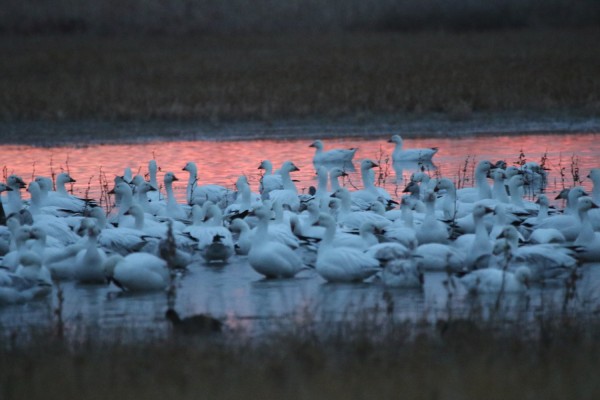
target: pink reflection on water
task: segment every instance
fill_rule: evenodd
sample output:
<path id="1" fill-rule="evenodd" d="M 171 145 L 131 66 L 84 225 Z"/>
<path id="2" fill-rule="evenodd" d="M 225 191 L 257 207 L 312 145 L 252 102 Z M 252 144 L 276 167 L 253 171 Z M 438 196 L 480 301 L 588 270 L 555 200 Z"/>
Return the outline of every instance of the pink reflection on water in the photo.
<path id="1" fill-rule="evenodd" d="M 74 187 L 75 194 L 83 195 L 91 181 L 90 196 L 96 198 L 100 195 L 99 177 L 101 168 L 110 181 L 118 174 L 122 174 L 125 167 L 131 167 L 134 173 L 146 174 L 148 161 L 155 157 L 160 168 L 159 183 L 166 172 L 173 171 L 181 180 L 175 189 L 180 201 L 184 200 L 187 172 L 181 170 L 188 160 L 198 163 L 199 184 L 213 183 L 224 185 L 233 189 L 237 177 L 242 174 L 247 175 L 254 191 L 258 188 L 259 173 L 258 166 L 263 159 L 271 159 L 276 169 L 286 160 L 292 160 L 302 170 L 293 174 L 301 193 L 316 184 L 312 159 L 315 150 L 308 147 L 310 140 L 295 139 L 291 140 L 263 140 L 222 142 L 208 141 L 156 142 L 133 144 L 92 145 L 69 148 L 62 147 L 44 148 L 25 146 L 0 146 L 0 166 L 4 166 L 7 174 L 16 173 L 29 182 L 34 176 L 45 175 L 50 177 L 52 170 L 57 173 L 68 169 L 72 177 L 78 180 Z M 571 157 L 576 156 L 584 186 L 591 188 L 591 182 L 585 178 L 590 168 L 599 166 L 600 142 L 598 134 L 550 134 L 544 135 L 500 136 L 496 137 L 482 136 L 457 138 L 405 139 L 405 148 L 426 147 L 440 147 L 439 153 L 433 159 L 441 174 L 455 180 L 468 155 L 476 161 L 487 159 L 494 161 L 504 158 L 510 165 L 517 161 L 521 149 L 528 160 L 539 162 L 543 154 L 547 155 L 547 166 L 551 168 L 548 191 L 555 192 L 562 188 L 560 166 L 564 168 L 566 186 L 573 186 L 571 175 Z M 385 168 L 385 159 L 390 156 L 393 146 L 384 138 L 366 139 L 343 138 L 325 140 L 325 149 L 359 147 L 354 163 L 357 170 L 361 159 L 370 158 L 381 162 Z M 393 170 L 389 164 L 389 176 L 386 182 L 387 189 L 393 192 L 395 188 Z M 359 172 L 350 175 L 351 184 L 361 187 Z M 412 171 L 405 170 L 403 176 L 407 179 Z"/>

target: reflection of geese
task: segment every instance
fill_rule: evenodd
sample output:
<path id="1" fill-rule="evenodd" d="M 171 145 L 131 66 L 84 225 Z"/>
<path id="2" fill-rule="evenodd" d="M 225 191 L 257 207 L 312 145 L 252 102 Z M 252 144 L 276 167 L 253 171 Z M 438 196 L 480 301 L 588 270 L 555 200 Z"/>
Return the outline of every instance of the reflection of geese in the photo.
<path id="1" fill-rule="evenodd" d="M 525 292 L 528 288 L 528 283 L 531 273 L 528 267 L 522 266 L 517 269 L 514 273 L 493 268 L 489 268 L 473 271 L 459 279 L 470 294 L 501 293 L 518 293 Z"/>
<path id="2" fill-rule="evenodd" d="M 438 149 L 437 147 L 429 148 L 425 148 L 403 149 L 403 141 L 400 135 L 393 135 L 390 140 L 387 141 L 390 143 L 395 143 L 395 147 L 392 155 L 392 159 L 394 163 L 404 161 L 410 161 L 414 162 L 425 161 L 431 161 L 432 157 L 437 153 Z"/>

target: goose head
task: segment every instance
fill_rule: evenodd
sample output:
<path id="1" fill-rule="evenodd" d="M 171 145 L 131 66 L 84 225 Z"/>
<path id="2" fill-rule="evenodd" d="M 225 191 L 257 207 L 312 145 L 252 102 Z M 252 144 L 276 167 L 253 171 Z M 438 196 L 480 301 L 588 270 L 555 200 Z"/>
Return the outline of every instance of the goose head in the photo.
<path id="1" fill-rule="evenodd" d="M 338 167 L 333 167 L 329 172 L 330 176 L 334 178 L 343 177 L 348 176 L 348 175 L 342 168 Z"/>
<path id="2" fill-rule="evenodd" d="M 74 183 L 76 182 L 68 173 L 64 173 L 59 174 L 56 179 L 57 185 L 62 185 L 70 183 Z"/>
<path id="3" fill-rule="evenodd" d="M 587 178 L 592 180 L 595 183 L 593 184 L 599 183 L 600 185 L 600 168 L 592 168 L 587 176 Z"/>
<path id="4" fill-rule="evenodd" d="M 592 198 L 588 196 L 583 196 L 579 198 L 577 202 L 578 206 L 578 210 L 581 212 L 586 212 L 591 209 L 595 209 L 600 208 L 597 204 L 593 202 Z"/>
<path id="5" fill-rule="evenodd" d="M 393 135 L 388 141 L 388 143 L 402 144 L 402 140 L 401 136 L 396 134 L 397 135 Z"/>
<path id="6" fill-rule="evenodd" d="M 322 150 L 324 146 L 321 140 L 315 140 L 308 146 L 311 147 L 316 148 L 318 150 Z"/>
<path id="7" fill-rule="evenodd" d="M 174 182 L 179 180 L 175 175 L 173 172 L 167 172 L 164 177 L 164 183 L 167 184 L 171 184 Z"/>
<path id="8" fill-rule="evenodd" d="M 195 163 L 193 162 L 189 162 L 181 169 L 184 171 L 186 171 L 193 175 L 197 173 L 197 167 Z"/>
<path id="9" fill-rule="evenodd" d="M 290 173 L 288 172 L 300 171 L 300 169 L 291 161 L 286 161 L 282 164 L 281 169 L 281 171 L 284 172 L 284 171 Z"/>
<path id="10" fill-rule="evenodd" d="M 361 171 L 366 171 L 375 167 L 378 167 L 379 165 L 370 159 L 365 159 L 361 161 Z"/>
<path id="11" fill-rule="evenodd" d="M 26 186 L 25 182 L 19 176 L 12 174 L 7 179 L 7 186 L 14 190 L 17 190 L 25 188 Z"/>
<path id="12" fill-rule="evenodd" d="M 549 201 L 548 197 L 544 194 L 540 194 L 538 197 L 537 201 L 536 199 L 536 204 L 539 204 L 541 208 L 542 207 L 549 207 Z"/>
<path id="13" fill-rule="evenodd" d="M 262 160 L 260 164 L 257 169 L 262 169 L 268 172 L 269 173 L 271 173 L 272 169 L 272 163 L 268 160 Z"/>
<path id="14" fill-rule="evenodd" d="M 51 179 L 47 177 L 36 177 L 35 180 L 38 184 L 42 190 L 47 192 L 52 190 L 53 184 Z"/>

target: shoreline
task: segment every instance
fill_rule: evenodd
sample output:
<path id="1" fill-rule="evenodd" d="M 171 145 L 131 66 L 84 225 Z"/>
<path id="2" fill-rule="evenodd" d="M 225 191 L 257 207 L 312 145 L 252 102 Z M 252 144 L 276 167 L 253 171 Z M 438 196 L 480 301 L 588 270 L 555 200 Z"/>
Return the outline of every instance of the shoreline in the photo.
<path id="1" fill-rule="evenodd" d="M 184 141 L 188 140 L 227 141 L 286 139 L 328 139 L 344 137 L 367 138 L 385 137 L 397 133 L 406 138 L 463 137 L 505 135 L 583 133 L 600 133 L 600 117 L 585 116 L 564 113 L 550 114 L 505 112 L 501 113 L 473 113 L 469 118 L 455 120 L 442 113 L 437 114 L 365 117 L 289 119 L 284 119 L 271 122 L 257 121 L 212 123 L 204 121 L 178 121 L 174 120 L 132 121 L 83 120 L 79 121 L 0 121 L 0 139 L 4 145 L 27 145 L 35 147 L 62 147 L 116 143 L 128 144 L 158 141 Z"/>

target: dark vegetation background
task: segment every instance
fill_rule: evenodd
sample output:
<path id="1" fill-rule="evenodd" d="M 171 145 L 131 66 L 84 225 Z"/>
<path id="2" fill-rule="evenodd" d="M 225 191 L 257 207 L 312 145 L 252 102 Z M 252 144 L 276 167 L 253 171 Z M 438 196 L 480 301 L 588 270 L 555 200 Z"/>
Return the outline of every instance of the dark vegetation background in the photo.
<path id="1" fill-rule="evenodd" d="M 4 0 L 0 12 L 0 28 L 3 32 L 28 34 L 69 33 L 119 34 L 126 33 L 171 34 L 196 33 L 254 33 L 359 31 L 407 31 L 428 29 L 465 30 L 535 27 L 567 27 L 598 26 L 600 22 L 600 3 L 596 0 L 412 0 L 234 0 L 108 0 L 102 1 L 54 0 Z"/>
<path id="2" fill-rule="evenodd" d="M 224 0 L 116 0 L 94 1 L 62 0 L 3 0 L 0 15 L 0 135 L 21 140 L 42 127 L 21 124 L 42 122 L 46 133 L 78 132 L 80 121 L 200 123 L 216 126 L 230 121 L 268 123 L 293 120 L 333 121 L 342 119 L 354 123 L 386 120 L 395 125 L 413 117 L 429 122 L 433 115 L 451 121 L 480 120 L 480 115 L 505 121 L 517 113 L 529 120 L 541 115 L 567 119 L 600 116 L 600 0 L 371 0 Z M 149 133 L 153 128 L 145 126 L 140 130 Z"/>

